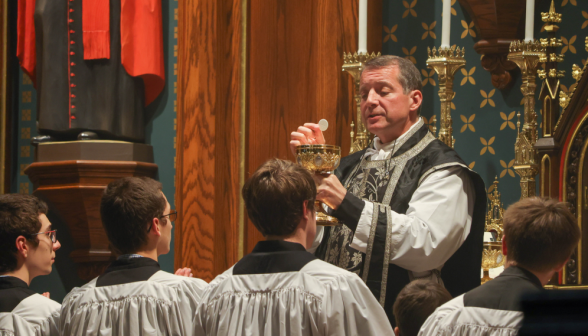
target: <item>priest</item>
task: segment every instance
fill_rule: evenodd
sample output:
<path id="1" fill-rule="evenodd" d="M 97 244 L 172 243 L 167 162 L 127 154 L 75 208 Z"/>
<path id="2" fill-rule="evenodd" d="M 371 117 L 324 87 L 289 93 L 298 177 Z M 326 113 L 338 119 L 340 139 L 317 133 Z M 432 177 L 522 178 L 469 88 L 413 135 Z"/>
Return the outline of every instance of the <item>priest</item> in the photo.
<path id="1" fill-rule="evenodd" d="M 411 62 L 403 58 L 388 55 L 372 59 L 365 64 L 360 80 L 361 110 L 362 119 L 368 130 L 376 136 L 367 148 L 343 158 L 334 175 L 315 175 L 318 187 L 317 199 L 328 205 L 330 213 L 344 224 L 316 231 L 315 254 L 323 260 L 358 274 L 367 285 L 386 311 L 391 323 L 395 324 L 392 307 L 397 295 L 403 287 L 413 279 L 426 278 L 443 284 L 454 297 L 480 285 L 480 275 L 486 196 L 482 179 L 465 164 L 455 151 L 434 137 L 419 116 L 423 96 L 421 90 L 422 85 L 419 71 Z M 319 125 L 307 123 L 291 134 L 290 146 L 294 154 L 297 145 L 325 143 Z"/>

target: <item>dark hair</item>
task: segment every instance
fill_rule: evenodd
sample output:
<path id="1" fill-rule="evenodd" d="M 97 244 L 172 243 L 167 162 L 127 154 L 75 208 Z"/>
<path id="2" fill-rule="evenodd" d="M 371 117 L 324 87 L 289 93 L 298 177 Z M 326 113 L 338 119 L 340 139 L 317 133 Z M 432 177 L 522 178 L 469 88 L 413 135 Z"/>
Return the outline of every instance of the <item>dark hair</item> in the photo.
<path id="1" fill-rule="evenodd" d="M 100 210 L 102 223 L 112 247 L 117 253 L 124 254 L 134 253 L 147 243 L 148 231 L 153 218 L 158 218 L 162 216 L 166 206 L 166 201 L 161 191 L 162 187 L 161 183 L 150 178 L 144 177 L 126 177 L 110 183 L 104 191 L 101 201 Z"/>
<path id="2" fill-rule="evenodd" d="M 16 256 L 17 250 L 15 242 L 19 236 L 23 236 L 36 247 L 39 242 L 37 237 L 32 235 L 39 232 L 41 228 L 41 224 L 39 220 L 39 215 L 48 213 L 48 208 L 46 203 L 31 195 L 13 194 L 0 195 L 0 273 L 4 273 L 14 271 L 17 266 L 17 260 Z"/>
<path id="3" fill-rule="evenodd" d="M 244 199 L 248 215 L 255 226 L 263 235 L 286 236 L 293 233 L 298 225 L 303 215 L 303 201 L 308 201 L 307 208 L 314 212 L 314 203 L 316 196 L 316 185 L 310 172 L 299 165 L 291 162 L 279 159 L 271 159 L 260 166 L 246 182 L 242 190 L 242 195 Z"/>
<path id="4" fill-rule="evenodd" d="M 517 202 L 508 207 L 503 216 L 503 223 L 507 249 L 507 261 L 528 269 L 541 272 L 548 271 L 567 260 L 577 245 L 581 235 L 577 221 L 565 204 L 552 199 L 532 197 Z"/>
<path id="5" fill-rule="evenodd" d="M 450 293 L 441 285 L 430 280 L 422 279 L 418 279 L 407 284 L 399 293 L 393 306 L 393 313 L 395 317 L 397 327 L 399 328 L 399 336 L 416 336 L 427 318 L 440 306 L 452 299 Z"/>

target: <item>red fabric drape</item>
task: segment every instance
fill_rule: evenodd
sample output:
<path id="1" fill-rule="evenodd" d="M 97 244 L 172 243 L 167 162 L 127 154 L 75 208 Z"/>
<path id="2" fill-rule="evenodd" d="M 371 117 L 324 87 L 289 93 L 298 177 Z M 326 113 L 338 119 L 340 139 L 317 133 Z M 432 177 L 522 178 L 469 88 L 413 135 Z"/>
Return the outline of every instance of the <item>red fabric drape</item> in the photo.
<path id="1" fill-rule="evenodd" d="M 36 0 L 18 0 L 17 35 L 17 55 L 20 65 L 23 70 L 30 78 L 35 86 L 36 88 L 36 56 L 35 37 L 34 16 L 35 4 Z"/>
<path id="2" fill-rule="evenodd" d="M 126 70 L 130 75 L 135 77 L 139 76 L 143 79 L 145 86 L 145 105 L 149 104 L 160 94 L 164 87 L 165 81 L 163 55 L 162 18 L 161 5 L 161 0 L 121 0 L 121 55 L 122 63 Z"/>
<path id="3" fill-rule="evenodd" d="M 84 59 L 110 59 L 110 0 L 83 0 L 82 7 L 82 25 L 83 35 Z"/>

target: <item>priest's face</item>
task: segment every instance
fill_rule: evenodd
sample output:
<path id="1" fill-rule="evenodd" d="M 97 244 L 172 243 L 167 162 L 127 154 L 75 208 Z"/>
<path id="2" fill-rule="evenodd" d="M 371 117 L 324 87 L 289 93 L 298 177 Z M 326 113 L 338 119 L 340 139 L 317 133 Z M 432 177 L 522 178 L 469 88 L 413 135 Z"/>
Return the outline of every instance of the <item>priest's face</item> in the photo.
<path id="1" fill-rule="evenodd" d="M 55 261 L 55 251 L 61 247 L 61 246 L 58 240 L 54 244 L 51 239 L 51 234 L 44 233 L 53 230 L 51 223 L 45 214 L 40 214 L 38 218 L 41 224 L 41 227 L 39 231 L 41 234 L 34 236 L 38 241 L 38 245 L 36 246 L 27 241 L 28 248 L 25 264 L 29 272 L 30 279 L 40 275 L 46 275 L 52 272 L 52 266 Z"/>
<path id="2" fill-rule="evenodd" d="M 172 227 L 173 229 L 173 224 L 168 216 L 160 218 L 160 228 L 161 236 L 158 243 L 157 249 L 158 255 L 162 255 L 166 254 L 170 252 L 171 235 Z M 171 207 L 164 194 L 162 193 L 166 203 L 166 206 L 163 215 L 167 215 L 171 212 Z"/>
<path id="3" fill-rule="evenodd" d="M 407 131 L 417 120 L 417 113 L 422 99 L 422 95 L 419 90 L 414 90 L 405 94 L 402 86 L 398 79 L 399 70 L 398 66 L 392 65 L 387 67 L 364 70 L 360 78 L 361 111 L 362 119 L 368 131 L 378 136 L 383 143 L 391 142 Z"/>

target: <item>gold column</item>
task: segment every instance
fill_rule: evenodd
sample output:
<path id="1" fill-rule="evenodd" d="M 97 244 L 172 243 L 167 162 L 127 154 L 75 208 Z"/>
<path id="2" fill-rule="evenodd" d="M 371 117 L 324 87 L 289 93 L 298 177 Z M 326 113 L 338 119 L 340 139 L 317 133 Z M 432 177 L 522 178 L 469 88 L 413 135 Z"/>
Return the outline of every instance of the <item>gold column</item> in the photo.
<path id="1" fill-rule="evenodd" d="M 515 62 L 521 71 L 522 79 L 521 91 L 524 96 L 524 120 L 522 131 L 520 129 L 520 119 L 517 123 L 517 138 L 515 144 L 515 161 L 514 170 L 520 175 L 521 199 L 534 196 L 536 195 L 535 177 L 538 172 L 538 159 L 537 152 L 534 146 L 537 140 L 537 115 L 535 111 L 535 96 L 537 71 L 540 61 L 545 58 L 544 50 L 539 41 L 519 41 L 511 43 L 508 60 Z"/>
<path id="2" fill-rule="evenodd" d="M 455 141 L 452 135 L 451 103 L 455 95 L 453 88 L 454 73 L 466 64 L 464 56 L 465 48 L 459 49 L 454 46 L 450 48 L 428 49 L 429 58 L 426 63 L 428 68 L 434 69 L 438 75 L 439 89 L 438 93 L 441 101 L 440 126 L 438 138 L 447 145 L 453 149 Z"/>
<path id="3" fill-rule="evenodd" d="M 355 136 L 354 138 L 353 125 L 353 121 L 352 124 L 351 139 L 352 143 L 350 149 L 350 154 L 362 150 L 368 146 L 370 138 L 370 136 L 361 118 L 361 110 L 360 106 L 361 100 L 361 96 L 359 91 L 361 71 L 363 71 L 363 67 L 366 62 L 381 55 L 378 51 L 378 54 L 372 53 L 371 55 L 362 53 L 357 54 L 357 52 L 353 54 L 349 53 L 343 53 L 344 66 L 343 64 L 342 70 L 348 72 L 353 77 L 355 90 L 354 98 L 356 103 L 356 127 Z"/>

